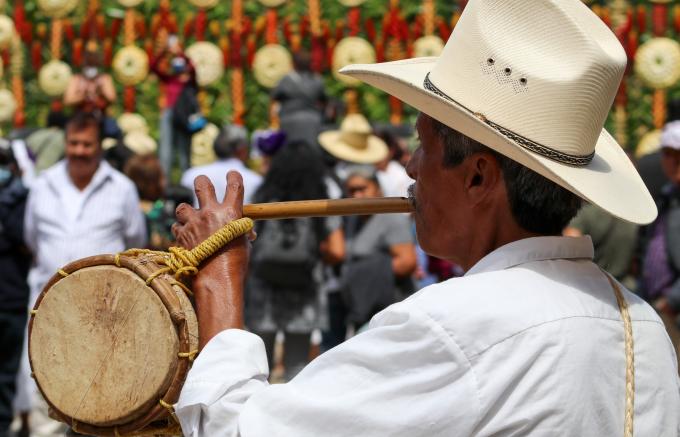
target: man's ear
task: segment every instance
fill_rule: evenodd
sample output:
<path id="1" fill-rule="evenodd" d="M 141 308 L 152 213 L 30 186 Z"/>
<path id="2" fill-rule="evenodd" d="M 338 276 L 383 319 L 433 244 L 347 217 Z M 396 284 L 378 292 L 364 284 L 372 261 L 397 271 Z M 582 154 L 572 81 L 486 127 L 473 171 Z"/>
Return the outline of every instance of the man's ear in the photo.
<path id="1" fill-rule="evenodd" d="M 484 152 L 474 154 L 466 159 L 465 190 L 470 201 L 474 204 L 488 199 L 490 195 L 495 193 L 502 183 L 502 171 L 495 157 L 490 153 Z"/>

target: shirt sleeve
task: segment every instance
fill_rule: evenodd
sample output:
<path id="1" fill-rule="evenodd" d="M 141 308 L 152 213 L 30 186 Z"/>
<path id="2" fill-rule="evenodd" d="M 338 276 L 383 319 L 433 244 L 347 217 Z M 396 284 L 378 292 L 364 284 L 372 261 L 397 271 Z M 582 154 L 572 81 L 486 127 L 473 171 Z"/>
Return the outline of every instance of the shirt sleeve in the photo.
<path id="1" fill-rule="evenodd" d="M 130 184 L 130 189 L 128 193 L 125 197 L 126 201 L 125 208 L 125 223 L 124 236 L 126 248 L 142 248 L 146 246 L 147 240 L 147 235 L 146 224 L 144 215 L 139 206 L 139 198 L 136 189 Z"/>
<path id="2" fill-rule="evenodd" d="M 448 436 L 454 429 L 459 436 L 470 435 L 479 419 L 480 409 L 476 380 L 464 353 L 442 327 L 426 314 L 405 303 L 392 306 L 375 317 L 368 330 L 320 356 L 287 384 L 268 385 L 266 381 L 267 368 L 264 348 L 259 338 L 252 334 L 237 330 L 224 331 L 211 340 L 195 362 L 182 391 L 176 410 L 185 436 L 353 436 L 382 435 L 411 437 L 415 435 Z"/>

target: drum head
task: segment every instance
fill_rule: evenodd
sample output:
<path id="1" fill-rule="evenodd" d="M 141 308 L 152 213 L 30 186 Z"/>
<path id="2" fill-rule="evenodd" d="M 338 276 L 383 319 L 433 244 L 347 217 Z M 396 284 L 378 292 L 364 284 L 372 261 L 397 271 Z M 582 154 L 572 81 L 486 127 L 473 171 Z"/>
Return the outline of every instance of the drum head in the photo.
<path id="1" fill-rule="evenodd" d="M 95 266 L 81 269 L 56 282 L 44 295 L 33 321 L 29 349 L 35 379 L 49 403 L 61 413 L 78 421 L 98 426 L 112 426 L 133 421 L 158 402 L 169 387 L 177 366 L 179 339 L 168 311 L 159 297 L 140 277 L 128 270 L 112 266 Z"/>

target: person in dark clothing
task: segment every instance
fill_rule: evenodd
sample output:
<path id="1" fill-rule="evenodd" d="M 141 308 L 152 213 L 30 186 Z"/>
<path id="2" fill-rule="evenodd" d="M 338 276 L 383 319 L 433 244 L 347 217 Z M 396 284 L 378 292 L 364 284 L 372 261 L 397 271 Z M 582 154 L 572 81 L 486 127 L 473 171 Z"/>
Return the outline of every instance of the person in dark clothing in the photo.
<path id="1" fill-rule="evenodd" d="M 641 296 L 652 303 L 661 314 L 676 352 L 680 356 L 680 301 L 680 121 L 674 121 L 666 124 L 661 137 L 662 167 L 670 182 L 662 188 L 661 196 L 657 200 L 658 216 L 655 222 L 645 229 L 645 246 L 642 267 Z"/>
<path id="2" fill-rule="evenodd" d="M 0 282 L 0 349 L 4 355 L 0 363 L 0 437 L 9 436 L 9 428 L 13 418 L 12 402 L 15 394 L 15 382 L 21 356 L 26 322 L 29 290 L 26 280 L 30 263 L 31 257 L 22 240 L 24 210 L 28 191 L 22 184 L 17 165 L 9 142 L 0 139 L 0 270 L 3 276 Z"/>
<path id="3" fill-rule="evenodd" d="M 272 99 L 280 103 L 280 120 L 281 130 L 285 132 L 289 143 L 304 141 L 311 145 L 317 145 L 317 137 L 321 128 L 323 117 L 323 112 L 327 99 L 322 79 L 311 70 L 311 59 L 308 52 L 301 50 L 293 57 L 294 70 L 285 76 L 281 80 L 272 92 Z"/>

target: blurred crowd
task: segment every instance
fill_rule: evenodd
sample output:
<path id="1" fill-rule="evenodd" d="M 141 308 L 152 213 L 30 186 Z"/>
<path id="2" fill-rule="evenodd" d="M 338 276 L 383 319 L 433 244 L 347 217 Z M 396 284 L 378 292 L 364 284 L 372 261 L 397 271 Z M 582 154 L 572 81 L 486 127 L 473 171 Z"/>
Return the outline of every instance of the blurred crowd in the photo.
<path id="1" fill-rule="evenodd" d="M 0 290 L 0 336 L 5 357 L 0 365 L 0 437 L 7 436 L 14 417 L 16 435 L 49 435 L 51 427 L 41 431 L 28 416 L 40 402 L 30 376 L 26 350 L 26 324 L 29 311 L 47 281 L 64 265 L 79 258 L 104 253 L 116 253 L 135 246 L 164 251 L 174 243 L 171 231 L 176 206 L 184 202 L 197 205 L 192 190 L 195 177 L 206 174 L 215 185 L 218 198 L 224 197 L 227 171 L 238 170 L 244 178 L 246 203 L 333 198 L 365 198 L 407 195 L 411 181 L 406 166 L 418 143 L 410 127 L 373 124 L 358 112 L 347 111 L 327 97 L 321 79 L 309 70 L 309 56 L 302 51 L 295 56 L 294 68 L 271 93 L 279 124 L 276 129 L 248 132 L 242 125 L 221 125 L 212 143 L 215 161 L 191 167 L 191 139 L 207 125 L 198 105 L 194 67 L 173 38 L 151 64 L 164 86 L 158 150 L 147 146 L 145 137 L 126 134 L 107 110 L 116 97 L 109 75 L 100 70 L 96 49 L 89 50 L 81 73 L 75 76 L 64 97 L 65 111 L 51 111 L 43 127 L 15 131 L 0 142 L 0 271 L 4 272 Z M 245 321 L 248 329 L 262 336 L 268 351 L 272 382 L 289 380 L 310 360 L 361 330 L 378 311 L 409 296 L 423 286 L 465 274 L 457 265 L 425 255 L 417 246 L 412 219 L 407 213 L 367 216 L 258 221 L 246 289 Z M 680 305 L 680 120 L 679 104 L 673 101 L 658 149 L 638 159 L 639 170 L 660 209 L 658 221 L 641 229 L 587 204 L 564 232 L 568 235 L 592 235 L 597 263 L 650 302 L 662 314 L 677 348 L 680 343 L 676 324 Z"/>

